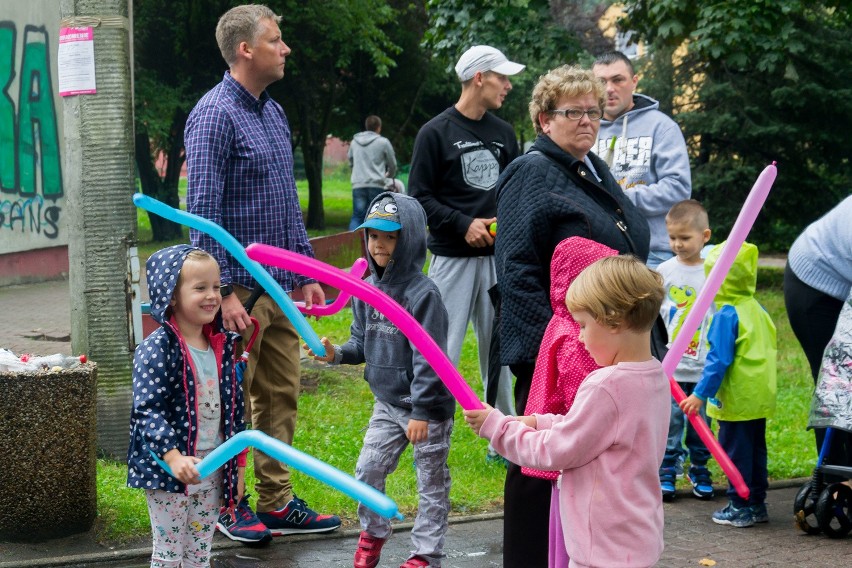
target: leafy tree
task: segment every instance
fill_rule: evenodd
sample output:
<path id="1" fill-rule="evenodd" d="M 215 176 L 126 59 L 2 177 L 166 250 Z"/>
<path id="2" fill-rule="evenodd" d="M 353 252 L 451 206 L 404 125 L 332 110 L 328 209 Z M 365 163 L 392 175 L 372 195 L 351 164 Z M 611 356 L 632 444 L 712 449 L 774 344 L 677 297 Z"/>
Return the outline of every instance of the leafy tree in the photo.
<path id="1" fill-rule="evenodd" d="M 136 165 L 143 193 L 178 208 L 178 184 L 185 159 L 183 147 L 183 132 L 189 112 L 201 96 L 221 79 L 226 66 L 219 51 L 214 34 L 219 16 L 229 9 L 232 3 L 222 0 L 134 0 L 135 127 Z M 154 241 L 165 241 L 181 236 L 181 226 L 149 212 Z M 166 171 L 162 176 L 154 165 L 160 153 L 166 157 Z"/>
<path id="2" fill-rule="evenodd" d="M 383 0 L 328 0 L 321 2 L 306 2 L 294 0 L 280 0 L 268 3 L 272 9 L 284 16 L 281 26 L 284 39 L 293 52 L 289 59 L 285 79 L 270 86 L 270 94 L 283 103 L 294 132 L 294 146 L 298 145 L 303 153 L 309 188 L 309 205 L 306 223 L 309 228 L 322 229 L 325 224 L 322 197 L 322 159 L 327 137 L 345 105 L 347 79 L 356 58 L 365 56 L 373 67 L 376 76 L 385 77 L 396 64 L 393 58 L 399 51 L 399 47 L 392 42 L 383 26 L 394 21 L 396 12 L 388 2 Z"/>
<path id="3" fill-rule="evenodd" d="M 621 25 L 635 31 L 657 51 L 649 68 L 656 71 L 657 86 L 669 85 L 677 117 L 688 137 L 692 155 L 694 196 L 707 205 L 716 234 L 721 239 L 729 231 L 753 182 L 766 164 L 778 160 L 779 177 L 750 238 L 771 250 L 785 250 L 804 226 L 849 194 L 852 171 L 844 136 L 852 125 L 852 78 L 846 56 L 852 48 L 852 23 L 846 2 L 785 0 L 770 2 L 735 0 L 723 3 L 696 3 L 683 0 L 638 0 L 625 3 L 629 14 Z M 668 80 L 660 83 L 660 63 L 670 68 Z M 683 46 L 671 59 L 676 46 Z"/>
<path id="4" fill-rule="evenodd" d="M 219 16 L 231 7 L 232 2 L 221 0 L 134 0 L 135 94 L 135 160 L 143 193 L 175 207 L 179 205 L 178 184 L 185 158 L 183 144 L 184 127 L 189 112 L 202 94 L 220 80 L 226 66 L 215 42 L 214 32 Z M 181 236 L 181 226 L 149 212 L 154 241 L 170 240 Z M 167 159 L 166 172 L 161 176 L 154 165 L 161 152 Z"/>
<path id="5" fill-rule="evenodd" d="M 490 45 L 503 51 L 510 59 L 528 65 L 523 73 L 512 77 L 513 91 L 499 113 L 519 131 L 522 142 L 534 133 L 527 109 L 530 95 L 539 75 L 556 66 L 581 61 L 589 63 L 590 57 L 584 48 L 600 45 L 602 38 L 599 30 L 588 25 L 610 2 L 527 0 L 508 0 L 497 2 L 486 0 L 427 0 L 430 27 L 424 39 L 425 44 L 446 67 L 448 73 L 452 74 L 452 68 L 461 53 L 472 45 L 483 44 Z"/>
<path id="6" fill-rule="evenodd" d="M 433 116 L 446 108 L 457 95 L 458 82 L 454 75 L 447 73 L 443 62 L 438 61 L 421 43 L 429 24 L 424 2 L 411 2 L 407 0 L 389 0 L 396 13 L 395 22 L 385 27 L 392 42 L 401 49 L 394 59 L 397 65 L 389 69 L 386 76 L 378 76 L 375 66 L 366 54 L 357 52 L 345 77 L 347 96 L 340 106 L 341 115 L 332 126 L 333 134 L 346 140 L 363 129 L 366 116 L 377 113 L 383 120 L 382 134 L 391 139 L 399 164 L 409 163 L 414 139 L 420 127 Z"/>

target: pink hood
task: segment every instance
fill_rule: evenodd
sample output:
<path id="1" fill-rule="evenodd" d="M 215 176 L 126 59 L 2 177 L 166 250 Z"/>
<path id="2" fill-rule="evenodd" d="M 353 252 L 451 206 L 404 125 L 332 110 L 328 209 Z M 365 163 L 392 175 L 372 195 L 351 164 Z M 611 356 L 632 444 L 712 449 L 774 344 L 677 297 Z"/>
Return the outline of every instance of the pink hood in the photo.
<path id="1" fill-rule="evenodd" d="M 568 414 L 580 385 L 589 373 L 599 368 L 579 340 L 579 326 L 571 316 L 565 304 L 565 296 L 570 285 L 585 268 L 600 259 L 619 254 L 614 249 L 582 237 L 570 237 L 558 243 L 551 260 L 551 281 L 550 298 L 553 315 L 545 331 L 537 359 L 526 407 L 525 414 Z M 525 475 L 552 480 L 558 479 L 559 471 L 540 471 L 525 467 L 521 469 Z"/>

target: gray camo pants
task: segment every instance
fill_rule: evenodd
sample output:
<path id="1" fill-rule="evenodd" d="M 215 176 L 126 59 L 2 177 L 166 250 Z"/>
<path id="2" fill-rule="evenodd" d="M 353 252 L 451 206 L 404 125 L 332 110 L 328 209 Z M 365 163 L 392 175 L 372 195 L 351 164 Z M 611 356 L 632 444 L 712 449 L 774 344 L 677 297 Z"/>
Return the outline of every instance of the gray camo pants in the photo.
<path id="1" fill-rule="evenodd" d="M 458 368 L 462 348 L 469 322 L 471 322 L 477 339 L 480 372 L 484 393 L 488 377 L 491 341 L 494 325 L 495 311 L 487 291 L 496 283 L 495 256 L 473 257 L 448 257 L 432 254 L 428 275 L 439 288 L 449 316 L 449 324 L 447 340 L 447 354 L 451 362 Z M 509 368 L 503 365 L 500 370 L 495 407 L 506 415 L 514 415 L 515 411 L 512 378 Z"/>
<path id="2" fill-rule="evenodd" d="M 418 555 L 429 561 L 431 566 L 440 567 L 448 521 L 450 503 L 449 496 L 451 481 L 447 460 L 454 419 L 450 418 L 442 422 L 428 421 L 428 439 L 413 446 L 419 499 L 418 510 L 411 533 L 412 555 Z M 396 469 L 401 455 L 409 443 L 406 434 L 411 411 L 376 400 L 363 445 L 356 467 L 356 478 L 384 493 L 387 476 Z M 390 522 L 362 504 L 358 504 L 358 512 L 362 530 L 374 537 L 385 539 L 392 533 Z"/>

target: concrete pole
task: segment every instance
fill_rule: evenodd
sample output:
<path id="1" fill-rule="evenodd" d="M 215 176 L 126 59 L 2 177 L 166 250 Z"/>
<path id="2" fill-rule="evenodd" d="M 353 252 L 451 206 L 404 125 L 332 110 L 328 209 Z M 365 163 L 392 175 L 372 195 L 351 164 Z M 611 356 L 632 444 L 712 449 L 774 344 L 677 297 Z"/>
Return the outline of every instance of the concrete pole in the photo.
<path id="1" fill-rule="evenodd" d="M 61 27 L 93 27 L 97 94 L 64 97 L 64 168 L 67 193 L 69 244 L 69 283 L 71 298 L 71 335 L 73 352 L 87 354 L 98 366 L 98 396 L 97 411 L 98 447 L 107 454 L 119 458 L 125 457 L 131 393 L 132 346 L 129 321 L 130 281 L 128 270 L 128 250 L 136 245 L 136 211 L 131 199 L 134 188 L 133 118 L 130 50 L 131 42 L 128 0 L 60 0 Z"/>

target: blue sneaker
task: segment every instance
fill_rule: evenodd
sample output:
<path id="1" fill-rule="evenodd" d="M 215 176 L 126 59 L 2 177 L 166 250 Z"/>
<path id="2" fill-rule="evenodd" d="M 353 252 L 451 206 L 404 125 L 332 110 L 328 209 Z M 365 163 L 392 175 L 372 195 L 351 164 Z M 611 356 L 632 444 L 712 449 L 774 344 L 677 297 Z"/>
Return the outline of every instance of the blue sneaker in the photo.
<path id="1" fill-rule="evenodd" d="M 663 502 L 664 501 L 668 502 L 674 500 L 676 492 L 676 475 L 675 468 L 671 467 L 665 467 L 660 469 L 660 482 Z"/>
<path id="2" fill-rule="evenodd" d="M 284 508 L 264 513 L 258 513 L 258 517 L 269 529 L 273 536 L 278 536 L 290 534 L 319 533 L 332 531 L 341 526 L 341 519 L 335 515 L 320 515 L 308 507 L 305 501 L 293 494 L 293 498 Z"/>
<path id="3" fill-rule="evenodd" d="M 761 503 L 750 506 L 753 519 L 755 523 L 766 523 L 769 519 L 768 514 L 767 507 L 765 503 Z"/>
<path id="4" fill-rule="evenodd" d="M 709 500 L 713 498 L 714 494 L 714 490 L 709 470 L 703 466 L 690 466 L 688 474 L 688 478 L 693 487 L 693 495 L 702 500 Z"/>
<path id="5" fill-rule="evenodd" d="M 725 507 L 713 513 L 712 519 L 715 524 L 728 525 L 738 528 L 743 528 L 752 526 L 755 522 L 752 513 L 751 507 L 747 506 L 740 508 L 735 508 L 731 502 Z"/>
<path id="6" fill-rule="evenodd" d="M 248 545 L 266 545 L 272 540 L 272 535 L 266 526 L 261 522 L 248 505 L 248 498 L 246 494 L 235 508 L 229 509 L 222 507 L 216 525 L 219 531 L 232 540 L 242 542 Z"/>

